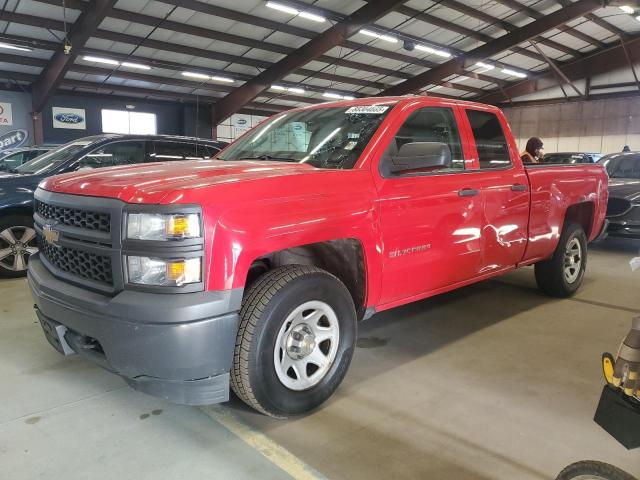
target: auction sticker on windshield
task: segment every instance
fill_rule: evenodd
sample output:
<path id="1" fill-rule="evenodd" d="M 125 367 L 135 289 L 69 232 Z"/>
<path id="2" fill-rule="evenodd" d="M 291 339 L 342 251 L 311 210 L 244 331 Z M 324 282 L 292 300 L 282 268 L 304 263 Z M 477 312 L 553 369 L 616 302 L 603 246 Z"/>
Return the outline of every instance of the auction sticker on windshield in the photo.
<path id="1" fill-rule="evenodd" d="M 355 106 L 351 107 L 345 111 L 345 114 L 382 114 L 390 107 L 385 105 L 368 105 L 366 106 Z"/>

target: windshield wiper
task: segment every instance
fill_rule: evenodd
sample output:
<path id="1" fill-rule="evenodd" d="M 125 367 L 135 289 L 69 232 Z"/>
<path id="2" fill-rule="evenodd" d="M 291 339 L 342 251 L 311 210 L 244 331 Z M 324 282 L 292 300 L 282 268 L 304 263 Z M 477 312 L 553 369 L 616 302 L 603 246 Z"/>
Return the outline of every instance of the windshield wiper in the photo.
<path id="1" fill-rule="evenodd" d="M 266 154 L 265 154 L 253 157 L 243 157 L 239 160 L 275 160 L 279 161 L 298 162 L 298 160 L 292 158 L 286 157 L 281 157 L 273 156 Z"/>

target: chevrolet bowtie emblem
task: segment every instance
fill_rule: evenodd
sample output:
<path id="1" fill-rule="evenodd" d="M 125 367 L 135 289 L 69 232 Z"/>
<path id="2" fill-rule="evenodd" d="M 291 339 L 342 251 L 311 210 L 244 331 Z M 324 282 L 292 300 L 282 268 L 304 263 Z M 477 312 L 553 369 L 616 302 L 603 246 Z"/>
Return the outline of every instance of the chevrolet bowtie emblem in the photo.
<path id="1" fill-rule="evenodd" d="M 43 228 L 43 235 L 45 240 L 48 244 L 55 245 L 59 238 L 59 232 L 53 229 L 54 228 L 50 225 L 44 225 Z"/>

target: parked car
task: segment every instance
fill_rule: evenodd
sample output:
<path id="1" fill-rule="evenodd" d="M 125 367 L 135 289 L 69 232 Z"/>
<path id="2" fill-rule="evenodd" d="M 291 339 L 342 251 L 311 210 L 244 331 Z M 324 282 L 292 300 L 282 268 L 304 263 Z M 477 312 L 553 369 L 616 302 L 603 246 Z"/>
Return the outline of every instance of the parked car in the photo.
<path id="1" fill-rule="evenodd" d="M 279 418 L 304 413 L 325 401 L 341 383 L 355 349 L 357 319 L 533 264 L 538 287 L 551 296 L 568 297 L 577 291 L 585 274 L 588 243 L 600 234 L 606 210 L 607 174 L 598 165 L 523 167 L 504 115 L 497 107 L 425 96 L 360 99 L 290 110 L 261 123 L 210 161 L 128 167 L 62 175 L 43 180 L 36 192 L 35 228 L 43 248 L 29 263 L 29 282 L 46 338 L 63 354 L 77 353 L 122 376 L 133 388 L 183 404 L 208 404 L 228 400 L 230 386 L 250 407 Z"/>
<path id="2" fill-rule="evenodd" d="M 609 236 L 640 238 L 640 152 L 627 152 L 606 155 L 598 162 L 606 167 L 609 177 L 609 196 L 607 212 L 607 219 L 609 223 L 608 232 Z"/>
<path id="3" fill-rule="evenodd" d="M 81 170 L 88 170 L 109 166 L 201 158 L 209 158 L 220 150 L 224 143 L 186 137 L 162 136 L 110 135 L 112 134 L 87 137 L 75 140 L 48 152 L 16 168 L 10 173 L 0 174 L 0 277 L 13 277 L 25 275 L 29 256 L 37 251 L 35 232 L 33 228 L 33 194 L 38 184 L 43 178 L 62 173 Z"/>
<path id="4" fill-rule="evenodd" d="M 545 154 L 542 160 L 542 163 L 547 164 L 575 164 L 596 163 L 603 155 L 599 153 L 566 152 L 559 152 L 557 153 L 553 153 Z"/>
<path id="5" fill-rule="evenodd" d="M 0 171 L 10 171 L 35 158 L 40 155 L 50 151 L 53 147 L 48 147 L 41 146 L 37 147 L 29 147 L 14 149 L 9 152 L 0 152 Z"/>

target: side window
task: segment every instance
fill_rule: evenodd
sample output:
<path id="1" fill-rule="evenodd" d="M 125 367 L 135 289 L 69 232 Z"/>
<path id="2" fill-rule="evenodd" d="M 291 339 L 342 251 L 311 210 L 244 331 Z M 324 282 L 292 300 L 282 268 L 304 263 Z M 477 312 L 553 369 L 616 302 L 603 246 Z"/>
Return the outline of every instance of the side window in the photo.
<path id="1" fill-rule="evenodd" d="M 208 152 L 200 145 L 199 145 L 196 153 L 196 144 L 163 141 L 161 142 L 154 142 L 154 150 L 150 156 L 150 161 L 166 161 L 190 159 L 203 158 L 209 158 Z"/>
<path id="2" fill-rule="evenodd" d="M 99 147 L 86 155 L 81 159 L 78 165 L 78 170 L 116 166 L 143 163 L 145 155 L 145 142 L 141 141 L 135 141 L 131 142 L 116 142 Z"/>
<path id="3" fill-rule="evenodd" d="M 480 169 L 503 168 L 511 165 L 511 160 L 507 141 L 501 125 L 498 118 L 494 113 L 468 109 L 466 111 L 474 137 L 479 159 Z"/>
<path id="4" fill-rule="evenodd" d="M 387 151 L 387 155 L 395 155 L 404 144 L 418 142 L 434 142 L 447 144 L 450 150 L 452 161 L 451 168 L 444 167 L 431 170 L 427 173 L 450 171 L 456 171 L 463 170 L 465 165 L 459 134 L 453 110 L 449 108 L 433 107 L 426 107 L 414 111 L 405 121 L 396 134 L 390 146 Z"/>

